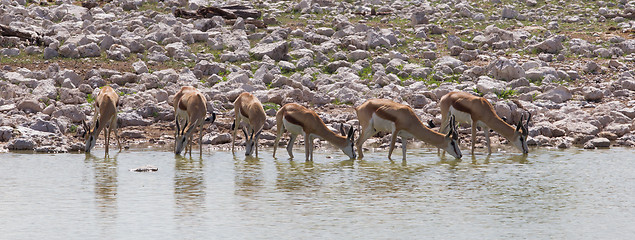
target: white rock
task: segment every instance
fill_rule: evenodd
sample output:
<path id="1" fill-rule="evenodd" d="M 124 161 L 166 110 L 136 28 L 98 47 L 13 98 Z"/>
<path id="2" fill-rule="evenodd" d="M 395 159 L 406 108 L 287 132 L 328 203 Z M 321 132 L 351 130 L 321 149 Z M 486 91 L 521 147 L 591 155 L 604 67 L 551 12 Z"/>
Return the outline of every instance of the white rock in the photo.
<path id="1" fill-rule="evenodd" d="M 84 45 L 77 47 L 77 51 L 79 52 L 79 56 L 83 58 L 86 57 L 99 57 L 101 54 L 101 50 L 99 46 L 95 43 L 89 43 L 91 44 Z"/>
<path id="2" fill-rule="evenodd" d="M 141 60 L 138 61 L 133 63 L 132 66 L 135 73 L 138 74 L 146 73 L 149 71 L 147 65 Z"/>
<path id="3" fill-rule="evenodd" d="M 571 99 L 572 97 L 570 90 L 563 86 L 559 86 L 557 87 L 537 96 L 536 98 L 539 99 L 549 100 L 555 103 L 562 103 L 567 101 Z"/>
<path id="4" fill-rule="evenodd" d="M 494 61 L 488 66 L 490 74 L 496 79 L 508 81 L 523 77 L 525 77 L 525 71 L 516 61 L 504 58 L 500 58 Z"/>

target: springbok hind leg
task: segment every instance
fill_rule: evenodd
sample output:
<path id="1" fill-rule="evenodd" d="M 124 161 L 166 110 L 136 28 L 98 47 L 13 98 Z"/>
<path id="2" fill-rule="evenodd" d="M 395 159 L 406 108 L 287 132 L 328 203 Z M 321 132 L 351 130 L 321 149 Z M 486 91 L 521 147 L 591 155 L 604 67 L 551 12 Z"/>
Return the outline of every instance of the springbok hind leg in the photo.
<path id="1" fill-rule="evenodd" d="M 289 142 L 286 148 L 290 157 L 290 158 L 294 158 L 292 151 L 293 147 L 293 145 L 297 136 L 296 134 L 291 134 Z"/>
<path id="2" fill-rule="evenodd" d="M 397 140 L 397 135 L 399 131 L 394 131 L 391 135 L 391 140 L 389 149 L 388 158 L 392 161 L 391 156 L 395 146 L 396 138 Z"/>

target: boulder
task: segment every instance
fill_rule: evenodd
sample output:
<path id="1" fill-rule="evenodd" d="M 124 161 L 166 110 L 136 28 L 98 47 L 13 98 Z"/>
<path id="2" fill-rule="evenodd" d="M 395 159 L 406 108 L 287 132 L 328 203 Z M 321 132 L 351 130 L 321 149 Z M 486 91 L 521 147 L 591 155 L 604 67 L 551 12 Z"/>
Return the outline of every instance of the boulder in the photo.
<path id="1" fill-rule="evenodd" d="M 253 48 L 249 50 L 249 54 L 250 54 L 259 60 L 265 55 L 276 61 L 282 60 L 288 51 L 288 45 L 286 41 L 280 41 L 272 43 L 264 44 L 260 44 Z"/>
<path id="2" fill-rule="evenodd" d="M 79 52 L 79 56 L 83 58 L 88 57 L 99 57 L 101 54 L 101 50 L 99 46 L 95 43 L 91 43 L 77 47 L 77 51 Z"/>
<path id="3" fill-rule="evenodd" d="M 551 67 L 536 67 L 526 70 L 526 73 L 525 71 L 526 78 L 532 81 L 540 81 L 546 77 L 546 75 L 552 75 L 556 77 L 558 76 L 556 69 Z M 525 65 L 527 64 L 523 64 L 523 68 Z"/>
<path id="4" fill-rule="evenodd" d="M 593 87 L 584 87 L 583 90 L 583 95 L 585 100 L 590 101 L 600 101 L 604 96 L 604 92 L 601 90 L 597 88 Z"/>
<path id="5" fill-rule="evenodd" d="M 24 137 L 14 139 L 7 144 L 7 148 L 10 150 L 34 150 L 34 149 L 36 145 L 35 141 L 33 139 Z"/>
<path id="6" fill-rule="evenodd" d="M 536 98 L 538 99 L 549 100 L 555 103 L 562 103 L 567 101 L 571 99 L 572 95 L 570 90 L 563 86 L 559 86 L 557 87 L 537 96 Z"/>
<path id="7" fill-rule="evenodd" d="M 43 104 L 39 102 L 35 99 L 25 99 L 18 103 L 17 106 L 18 109 L 27 112 L 41 112 L 43 109 Z"/>
<path id="8" fill-rule="evenodd" d="M 2 142 L 6 142 L 13 138 L 14 133 L 13 135 L 14 130 L 12 127 L 8 126 L 0 126 L 0 141 Z"/>
<path id="9" fill-rule="evenodd" d="M 152 124 L 152 121 L 143 118 L 135 111 L 132 112 L 118 113 L 119 125 L 120 127 L 135 126 L 147 126 Z"/>
<path id="10" fill-rule="evenodd" d="M 504 58 L 499 58 L 498 60 L 494 61 L 488 66 L 490 74 L 496 79 L 504 80 L 509 81 L 525 76 L 525 71 L 516 61 Z"/>
<path id="11" fill-rule="evenodd" d="M 476 87 L 479 92 L 484 94 L 493 93 L 499 93 L 503 90 L 505 89 L 506 85 L 504 82 L 497 80 L 491 78 L 487 76 L 480 76 L 477 81 Z"/>
<path id="12" fill-rule="evenodd" d="M 426 12 L 422 11 L 418 11 L 411 14 L 411 21 L 412 25 L 427 24 L 428 24 L 429 20 L 427 16 Z"/>
<path id="13" fill-rule="evenodd" d="M 148 73 L 149 70 L 147 66 L 144 61 L 139 60 L 139 61 L 133 63 L 132 66 L 135 73 L 138 74 Z"/>
<path id="14" fill-rule="evenodd" d="M 564 41 L 564 36 L 559 35 L 550 38 L 533 46 L 533 48 L 540 52 L 543 52 L 555 54 L 559 53 L 564 47 L 562 43 L 563 39 Z"/>
<path id="15" fill-rule="evenodd" d="M 37 119 L 30 127 L 31 129 L 44 132 L 58 133 L 62 133 L 61 132 L 58 126 L 52 122 L 50 121 L 46 121 L 41 119 Z"/>
<path id="16" fill-rule="evenodd" d="M 594 147 L 601 148 L 609 148 L 610 146 L 610 140 L 606 138 L 595 138 L 589 141 Z M 586 144 L 585 147 L 586 149 Z"/>
<path id="17" fill-rule="evenodd" d="M 61 107 L 57 110 L 52 113 L 52 117 L 57 118 L 64 116 L 65 117 L 69 118 L 73 123 L 77 123 L 82 121 L 86 119 L 86 116 L 83 111 L 81 111 L 77 105 L 66 105 Z"/>

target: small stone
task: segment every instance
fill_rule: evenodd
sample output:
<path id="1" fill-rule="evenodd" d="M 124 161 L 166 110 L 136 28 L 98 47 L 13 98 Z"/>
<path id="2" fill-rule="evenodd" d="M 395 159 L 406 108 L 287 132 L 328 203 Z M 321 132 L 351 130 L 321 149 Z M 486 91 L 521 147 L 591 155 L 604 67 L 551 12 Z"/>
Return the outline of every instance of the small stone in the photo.
<path id="1" fill-rule="evenodd" d="M 131 169 L 130 170 L 130 171 L 135 172 L 153 172 L 158 171 L 158 167 L 156 167 L 151 165 L 147 165 L 142 167 Z"/>
<path id="2" fill-rule="evenodd" d="M 231 136 L 229 133 L 217 134 L 212 133 L 210 134 L 206 134 L 203 138 L 203 144 L 210 144 L 215 145 L 229 143 L 231 142 Z"/>

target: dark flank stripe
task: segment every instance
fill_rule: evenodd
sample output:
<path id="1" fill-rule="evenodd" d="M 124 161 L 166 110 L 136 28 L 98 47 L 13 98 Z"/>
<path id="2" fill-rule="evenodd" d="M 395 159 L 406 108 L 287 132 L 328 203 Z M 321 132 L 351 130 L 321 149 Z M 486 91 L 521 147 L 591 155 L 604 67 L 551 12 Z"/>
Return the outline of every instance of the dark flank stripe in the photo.
<path id="1" fill-rule="evenodd" d="M 471 109 L 464 105 L 464 101 L 454 101 L 452 104 L 453 107 L 457 110 L 463 112 L 467 112 L 465 113 L 471 114 Z"/>
<path id="2" fill-rule="evenodd" d="M 302 126 L 304 128 L 303 124 L 292 116 L 288 114 L 286 114 L 284 115 L 284 119 L 285 119 L 289 122 L 296 125 Z"/>
<path id="3" fill-rule="evenodd" d="M 397 118 L 395 116 L 388 113 L 381 107 L 377 109 L 376 109 L 375 113 L 381 118 L 394 122 L 398 121 L 397 120 Z"/>
<path id="4" fill-rule="evenodd" d="M 240 105 L 240 109 L 241 115 L 249 119 L 249 116 L 247 111 L 245 110 L 243 105 L 241 103 Z"/>

